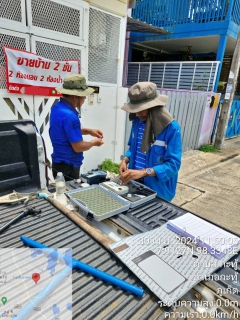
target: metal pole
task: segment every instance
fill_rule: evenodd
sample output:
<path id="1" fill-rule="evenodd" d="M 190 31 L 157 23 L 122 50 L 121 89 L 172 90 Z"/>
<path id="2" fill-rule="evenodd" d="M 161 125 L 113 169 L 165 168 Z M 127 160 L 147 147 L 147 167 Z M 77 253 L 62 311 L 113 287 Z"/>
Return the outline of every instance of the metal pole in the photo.
<path id="1" fill-rule="evenodd" d="M 217 129 L 215 142 L 214 144 L 216 148 L 221 149 L 225 136 L 226 128 L 230 109 L 233 101 L 236 85 L 239 72 L 240 62 L 240 33 L 238 33 L 238 36 L 236 45 L 231 65 L 226 91 L 219 119 L 219 123 Z"/>

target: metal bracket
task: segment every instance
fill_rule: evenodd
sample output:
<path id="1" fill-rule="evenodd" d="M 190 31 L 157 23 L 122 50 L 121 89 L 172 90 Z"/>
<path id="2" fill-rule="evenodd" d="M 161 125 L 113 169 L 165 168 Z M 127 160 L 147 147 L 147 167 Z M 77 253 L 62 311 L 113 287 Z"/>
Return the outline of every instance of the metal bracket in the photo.
<path id="1" fill-rule="evenodd" d="M 89 211 L 86 217 L 87 220 L 92 221 L 94 217 L 95 216 L 91 213 Z"/>

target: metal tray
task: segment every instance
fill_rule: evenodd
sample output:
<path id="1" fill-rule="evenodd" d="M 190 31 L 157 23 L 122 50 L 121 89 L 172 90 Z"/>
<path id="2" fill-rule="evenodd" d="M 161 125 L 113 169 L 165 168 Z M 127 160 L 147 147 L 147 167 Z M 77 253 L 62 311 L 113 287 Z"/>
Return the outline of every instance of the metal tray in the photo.
<path id="1" fill-rule="evenodd" d="M 77 206 L 77 211 L 85 216 L 90 221 L 94 219 L 97 221 L 100 221 L 107 218 L 120 213 L 129 209 L 129 202 L 111 191 L 104 188 L 98 185 L 92 185 L 88 187 L 75 189 L 65 192 L 66 195 L 75 206 Z"/>
<path id="2" fill-rule="evenodd" d="M 140 183 L 133 180 L 128 183 L 125 185 L 129 187 L 129 192 L 126 193 L 126 194 L 119 196 L 128 201 L 129 203 L 130 208 L 133 208 L 143 204 L 155 198 L 157 194 L 156 192 L 143 184 Z M 138 197 L 137 198 L 137 194 L 146 196 L 144 198 Z M 102 183 L 99 184 L 99 185 L 107 189 L 107 188 L 102 185 Z M 127 196 L 129 195 L 133 195 L 131 197 Z"/>

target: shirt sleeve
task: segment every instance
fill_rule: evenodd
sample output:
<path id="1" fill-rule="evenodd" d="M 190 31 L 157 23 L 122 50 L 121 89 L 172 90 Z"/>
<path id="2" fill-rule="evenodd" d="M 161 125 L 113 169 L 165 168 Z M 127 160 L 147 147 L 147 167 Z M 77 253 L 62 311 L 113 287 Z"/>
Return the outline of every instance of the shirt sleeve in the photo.
<path id="1" fill-rule="evenodd" d="M 66 134 L 67 138 L 70 144 L 71 143 L 77 142 L 83 140 L 81 129 L 81 124 L 79 119 L 76 114 L 71 114 L 66 117 L 63 122 L 63 127 Z"/>
<path id="2" fill-rule="evenodd" d="M 162 158 L 162 160 L 160 164 L 153 167 L 154 170 L 156 174 L 157 179 L 162 181 L 165 182 L 169 180 L 173 176 L 177 175 L 181 165 L 182 148 L 181 137 L 181 130 L 179 125 L 178 124 L 174 126 L 171 125 L 171 131 L 170 129 L 166 136 L 166 140 L 167 148 Z"/>

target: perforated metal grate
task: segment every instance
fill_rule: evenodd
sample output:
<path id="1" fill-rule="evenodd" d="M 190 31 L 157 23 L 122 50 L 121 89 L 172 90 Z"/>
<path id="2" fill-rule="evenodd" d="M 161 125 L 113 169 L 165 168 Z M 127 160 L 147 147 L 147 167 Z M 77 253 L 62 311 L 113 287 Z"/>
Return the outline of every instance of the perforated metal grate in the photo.
<path id="1" fill-rule="evenodd" d="M 33 26 L 55 31 L 71 35 L 78 36 L 80 35 L 80 11 L 65 5 L 62 5 L 52 1 L 48 0 L 41 1 L 37 0 L 31 0 L 32 18 L 32 22 Z"/>
<path id="2" fill-rule="evenodd" d="M 71 196 L 75 199 L 79 199 L 81 200 L 87 205 L 88 209 L 95 213 L 97 215 L 103 215 L 109 212 L 122 208 L 124 205 L 120 202 L 112 197 L 108 194 L 102 190 L 98 188 L 93 188 L 89 190 L 83 188 L 81 191 L 76 192 Z"/>
<path id="3" fill-rule="evenodd" d="M 27 39 L 14 36 L 11 36 L 6 34 L 0 33 L 0 43 L 3 44 L 5 45 L 3 46 L 8 46 L 19 49 L 26 50 L 26 40 Z M 6 66 L 4 54 L 2 46 L 0 46 L 0 89 L 6 89 L 6 69 L 5 71 Z"/>
<path id="4" fill-rule="evenodd" d="M 36 54 L 55 61 L 61 61 L 75 59 L 79 60 L 79 61 L 81 65 L 81 50 L 76 49 L 69 47 L 62 46 L 44 42 L 36 41 Z"/>
<path id="5" fill-rule="evenodd" d="M 89 19 L 89 42 L 88 77 L 89 81 L 108 83 L 117 83 L 118 61 L 119 44 L 120 28 L 120 18 L 115 17 L 109 14 L 90 8 Z"/>
<path id="6" fill-rule="evenodd" d="M 22 17 L 21 4 L 21 0 L 1 0 L 0 3 L 0 18 L 3 18 L 19 22 L 22 22 Z"/>

